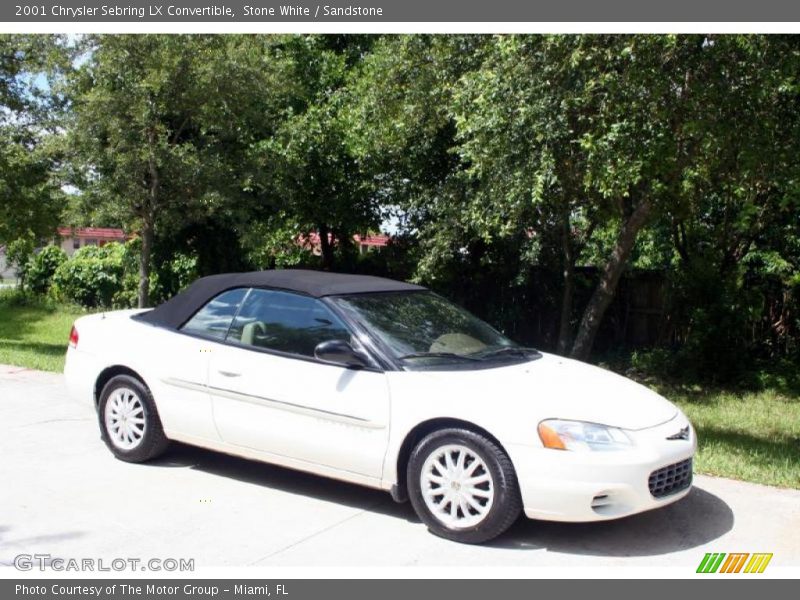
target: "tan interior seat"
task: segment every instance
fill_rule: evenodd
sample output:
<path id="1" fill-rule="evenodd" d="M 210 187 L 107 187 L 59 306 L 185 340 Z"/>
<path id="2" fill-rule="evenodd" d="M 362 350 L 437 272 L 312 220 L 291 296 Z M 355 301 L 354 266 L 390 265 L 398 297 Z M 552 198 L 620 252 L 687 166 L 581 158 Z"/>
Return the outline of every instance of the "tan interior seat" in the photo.
<path id="1" fill-rule="evenodd" d="M 260 321 L 254 321 L 245 325 L 242 330 L 241 343 L 247 345 L 258 345 L 255 340 L 257 335 L 266 335 L 266 324 Z"/>
<path id="2" fill-rule="evenodd" d="M 448 333 L 440 336 L 431 344 L 429 352 L 451 352 L 464 355 L 481 351 L 487 346 L 479 340 L 471 336 L 461 333 Z"/>

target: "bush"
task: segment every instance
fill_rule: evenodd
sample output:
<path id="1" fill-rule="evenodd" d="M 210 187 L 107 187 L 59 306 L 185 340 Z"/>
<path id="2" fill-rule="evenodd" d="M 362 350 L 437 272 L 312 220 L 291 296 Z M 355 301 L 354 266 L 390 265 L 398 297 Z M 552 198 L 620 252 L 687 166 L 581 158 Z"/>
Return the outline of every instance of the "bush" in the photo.
<path id="1" fill-rule="evenodd" d="M 102 247 L 87 246 L 76 251 L 72 258 L 62 263 L 56 270 L 52 279 L 54 294 L 61 299 L 71 301 L 87 307 L 113 307 L 115 298 L 123 288 L 125 246 L 117 243 L 111 243 Z"/>
<path id="2" fill-rule="evenodd" d="M 685 381 L 701 381 L 717 383 L 733 382 L 749 368 L 757 348 L 752 334 L 753 326 L 763 312 L 763 294 L 758 286 L 748 285 L 740 268 L 724 271 L 713 261 L 699 258 L 671 276 L 670 317 L 676 325 L 675 336 L 670 352 L 652 353 L 647 358 L 651 368 Z"/>
<path id="3" fill-rule="evenodd" d="M 88 246 L 80 249 L 70 258 L 60 263 L 53 274 L 51 295 L 57 299 L 73 302 L 86 307 L 131 308 L 138 305 L 140 239 L 135 238 L 125 244 L 111 243 L 102 247 Z M 175 294 L 197 278 L 197 257 L 177 252 L 170 260 L 159 262 L 154 259 L 152 265 L 149 290 L 151 304 L 159 303 Z"/>
<path id="4" fill-rule="evenodd" d="M 7 245 L 6 253 L 8 265 L 15 265 L 20 285 L 24 283 L 27 267 L 35 247 L 32 237 L 23 237 L 12 241 Z"/>
<path id="5" fill-rule="evenodd" d="M 67 255 L 62 249 L 56 246 L 47 246 L 38 253 L 29 259 L 25 271 L 25 287 L 35 294 L 45 295 L 51 287 L 53 276 L 58 268 L 67 260 Z"/>
<path id="6" fill-rule="evenodd" d="M 52 299 L 35 294 L 27 290 L 23 290 L 18 288 L 7 288 L 5 289 L 0 289 L 0 309 L 7 308 L 29 307 L 40 308 L 44 308 L 50 310 L 54 309 L 58 306 Z"/>
<path id="7" fill-rule="evenodd" d="M 176 294 L 198 278 L 197 257 L 188 255 L 183 253 L 177 253 L 174 257 L 168 264 L 168 273 L 162 273 L 159 280 L 164 281 L 162 291 L 164 300 Z"/>
<path id="8" fill-rule="evenodd" d="M 149 296 L 151 305 L 157 304 L 171 297 L 198 278 L 197 267 L 197 257 L 179 252 L 167 260 L 159 260 L 157 256 L 152 256 L 149 286 Z M 141 249 L 141 242 L 138 238 L 134 238 L 125 244 L 122 257 L 123 273 L 122 283 L 119 291 L 114 294 L 111 304 L 116 308 L 130 308 L 138 306 L 139 266 L 139 257 Z"/>
<path id="9" fill-rule="evenodd" d="M 667 378 L 675 375 L 673 368 L 676 359 L 674 351 L 664 348 L 653 348 L 651 349 L 640 349 L 632 352 L 629 359 L 630 369 L 637 373 L 648 376 L 654 376 L 660 378 Z"/>

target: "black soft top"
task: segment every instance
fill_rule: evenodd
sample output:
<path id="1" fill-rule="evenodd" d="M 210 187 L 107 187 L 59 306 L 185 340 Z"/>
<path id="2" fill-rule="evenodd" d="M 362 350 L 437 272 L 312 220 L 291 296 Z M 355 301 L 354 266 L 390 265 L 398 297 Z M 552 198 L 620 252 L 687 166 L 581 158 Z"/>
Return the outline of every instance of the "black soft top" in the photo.
<path id="1" fill-rule="evenodd" d="M 316 298 L 335 295 L 381 292 L 425 290 L 421 286 L 379 277 L 294 269 L 275 270 L 220 274 L 204 277 L 197 280 L 179 294 L 150 311 L 136 315 L 137 319 L 159 326 L 174 328 L 180 327 L 210 300 L 226 290 L 244 287 L 258 287 L 282 289 L 302 293 Z"/>

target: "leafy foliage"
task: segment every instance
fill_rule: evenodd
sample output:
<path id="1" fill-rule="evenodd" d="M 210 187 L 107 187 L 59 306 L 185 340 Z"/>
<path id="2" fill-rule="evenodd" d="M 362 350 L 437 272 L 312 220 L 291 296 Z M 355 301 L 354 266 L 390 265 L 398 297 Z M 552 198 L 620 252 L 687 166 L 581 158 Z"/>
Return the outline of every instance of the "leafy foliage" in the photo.
<path id="1" fill-rule="evenodd" d="M 49 290 L 51 285 L 51 281 L 55 273 L 58 269 L 67 259 L 66 253 L 58 246 L 47 246 L 29 260 L 26 268 L 25 283 L 26 288 L 36 294 L 45 295 Z"/>
<path id="2" fill-rule="evenodd" d="M 59 266 L 53 276 L 53 289 L 55 297 L 87 307 L 111 307 L 115 296 L 122 290 L 124 247 L 116 242 L 102 247 L 86 246 L 76 251 L 72 258 Z"/>
<path id="3" fill-rule="evenodd" d="M 24 283 L 27 269 L 31 257 L 35 249 L 35 244 L 31 236 L 25 236 L 13 240 L 6 248 L 6 257 L 9 265 L 15 265 L 21 288 Z"/>
<path id="4" fill-rule="evenodd" d="M 176 292 L 193 276 L 241 269 L 307 266 L 416 279 L 455 299 L 520 341 L 586 358 L 598 337 L 604 349 L 622 343 L 636 277 L 657 275 L 660 302 L 648 321 L 657 334 L 649 338 L 675 373 L 729 379 L 750 360 L 800 355 L 800 79 L 800 42 L 796 36 L 723 35 L 173 36 L 82 36 L 75 47 L 50 36 L 7 36 L 0 40 L 12 53 L 0 63 L 0 99 L 19 119 L 0 131 L 8 143 L 0 146 L 0 242 L 47 239 L 58 220 L 66 193 L 73 225 L 121 226 L 137 235 L 118 259 L 82 256 L 57 268 L 79 278 L 108 277 L 93 288 L 84 280 L 69 293 L 81 302 L 126 306 L 151 304 Z M 391 219 L 395 240 L 379 253 L 358 254 L 351 236 L 376 230 Z M 50 73 L 49 91 L 32 84 L 31 73 Z M 58 289 L 71 289 L 62 277 Z"/>
<path id="5" fill-rule="evenodd" d="M 537 283 L 547 282 L 546 294 L 560 286 L 542 272 L 561 275 L 561 299 L 554 294 L 547 303 L 560 305 L 559 350 L 574 335 L 573 354 L 585 356 L 629 264 L 668 272 L 671 290 L 666 341 L 682 344 L 693 366 L 725 378 L 727 370 L 711 368 L 721 341 L 729 341 L 727 357 L 745 357 L 765 341 L 747 334 L 766 311 L 778 314 L 777 325 L 784 333 L 793 327 L 792 294 L 777 292 L 778 279 L 755 266 L 781 271 L 788 283 L 796 269 L 798 150 L 798 40 L 793 36 L 508 36 L 467 38 L 418 36 L 384 39 L 370 58 L 360 113 L 381 116 L 393 133 L 387 135 L 381 125 L 363 131 L 365 153 L 385 148 L 387 138 L 406 158 L 391 156 L 400 190 L 392 188 L 425 250 L 416 270 L 419 278 L 442 286 L 502 324 L 534 319 L 543 312 L 525 293 Z M 505 315 L 492 312 L 498 281 L 516 285 Z M 600 267 L 599 280 L 591 294 L 581 292 L 577 266 Z M 471 291 L 465 299 L 456 282 L 467 274 Z M 585 301 L 582 319 L 576 319 L 573 302 Z M 517 302 L 535 306 L 536 314 L 512 307 Z M 444 149 L 430 147 L 433 139 L 445 139 Z"/>
<path id="6" fill-rule="evenodd" d="M 50 255 L 46 263 L 49 267 L 58 262 L 50 280 L 52 285 L 51 295 L 58 299 L 90 308 L 128 308 L 137 306 L 139 286 L 139 276 L 138 259 L 141 242 L 137 237 L 125 244 L 111 243 L 101 246 L 84 246 L 68 259 L 58 255 L 59 249 L 51 247 L 41 253 Z M 197 278 L 197 258 L 184 253 L 177 253 L 168 261 L 159 264 L 149 279 L 149 294 L 157 302 L 162 302 L 177 293 Z"/>
<path id="7" fill-rule="evenodd" d="M 34 83 L 37 78 L 44 80 L 64 67 L 65 50 L 62 39 L 58 36 L 4 35 L 0 37 L 0 245 L 19 239 L 49 237 L 57 227 L 64 200 L 54 176 L 58 158 L 54 135 L 61 115 L 58 96 L 47 85 Z"/>
<path id="8" fill-rule="evenodd" d="M 276 82 L 270 59 L 272 41 L 244 36 L 92 36 L 86 40 L 91 58 L 74 72 L 68 89 L 74 105 L 71 113 L 70 144 L 75 156 L 73 182 L 84 191 L 80 198 L 86 212 L 95 213 L 141 233 L 139 305 L 148 305 L 151 254 L 155 235 L 168 236 L 171 229 L 235 210 L 233 203 L 241 197 L 243 185 L 233 167 L 244 160 L 242 153 L 253 135 L 261 131 L 273 113 L 269 103 L 279 103 L 281 98 L 267 87 Z M 252 101 L 260 93 L 264 101 L 257 107 Z"/>

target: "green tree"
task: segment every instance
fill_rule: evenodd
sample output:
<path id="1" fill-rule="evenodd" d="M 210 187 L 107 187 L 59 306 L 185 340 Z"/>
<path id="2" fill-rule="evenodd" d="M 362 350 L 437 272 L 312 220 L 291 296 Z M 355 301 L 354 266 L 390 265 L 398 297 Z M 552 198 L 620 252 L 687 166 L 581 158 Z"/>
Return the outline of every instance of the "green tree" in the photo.
<path id="1" fill-rule="evenodd" d="M 18 281 L 18 286 L 21 290 L 25 284 L 28 266 L 35 249 L 35 243 L 32 237 L 19 237 L 8 244 L 6 248 L 6 255 L 9 265 L 15 265 Z"/>
<path id="2" fill-rule="evenodd" d="M 291 235 L 287 243 L 297 243 L 298 238 L 309 238 L 313 232 L 318 236 L 324 269 L 333 269 L 336 249 L 346 253 L 352 244 L 352 235 L 373 229 L 380 223 L 378 200 L 367 170 L 352 147 L 348 135 L 350 124 L 347 119 L 348 85 L 354 72 L 373 41 L 367 36 L 299 36 L 286 41 L 284 51 L 291 61 L 291 68 L 296 86 L 278 127 L 255 146 L 253 155 L 263 167 L 254 177 L 267 197 L 272 197 L 275 204 L 295 228 L 278 228 Z"/>
<path id="3" fill-rule="evenodd" d="M 648 261 L 669 268 L 672 249 L 662 247 L 672 228 L 678 253 L 685 256 L 689 223 L 725 214 L 724 237 L 735 249 L 728 253 L 733 264 L 764 227 L 779 204 L 785 208 L 796 187 L 796 49 L 793 38 L 694 36 L 588 36 L 406 37 L 383 41 L 366 65 L 359 108 L 362 123 L 370 123 L 363 136 L 362 152 L 373 159 L 378 154 L 392 157 L 395 166 L 387 170 L 387 196 L 398 199 L 413 229 L 419 231 L 425 253 L 417 271 L 424 276 L 436 262 L 473 263 L 505 281 L 524 279 L 530 266 L 558 267 L 563 274 L 558 349 L 566 352 L 570 336 L 575 262 L 600 266 L 600 277 L 580 317 L 570 353 L 586 359 L 623 273 L 636 253 L 636 241 L 644 234 L 661 243 Z M 762 204 L 768 194 L 777 204 Z"/>
<path id="4" fill-rule="evenodd" d="M 64 68 L 68 52 L 61 38 L 53 36 L 17 35 L 1 35 L 0 40 L 0 245 L 19 239 L 40 239 L 50 237 L 54 232 L 59 220 L 63 199 L 53 173 L 58 157 L 54 150 L 53 138 L 61 115 L 58 96 L 46 82 Z"/>
<path id="5" fill-rule="evenodd" d="M 680 177 L 673 187 L 675 201 L 659 225 L 672 240 L 680 271 L 674 282 L 675 336 L 682 342 L 683 367 L 731 375 L 756 353 L 771 355 L 778 351 L 788 353 L 799 332 L 795 310 L 800 267 L 798 211 L 800 207 L 800 116 L 796 109 L 800 95 L 800 43 L 795 36 L 707 36 L 692 61 L 686 62 L 684 82 L 691 101 L 691 117 L 684 128 L 683 145 L 692 159 L 685 161 Z"/>
<path id="6" fill-rule="evenodd" d="M 280 96 L 272 89 L 278 69 L 271 61 L 267 40 L 245 36 L 145 36 L 93 36 L 86 39 L 88 60 L 74 73 L 69 90 L 73 105 L 70 136 L 77 185 L 82 191 L 80 212 L 100 214 L 138 232 L 141 239 L 138 306 L 148 306 L 153 241 L 160 232 L 178 231 L 187 224 L 238 211 L 234 205 L 247 185 L 241 167 L 245 147 L 273 115 Z"/>

